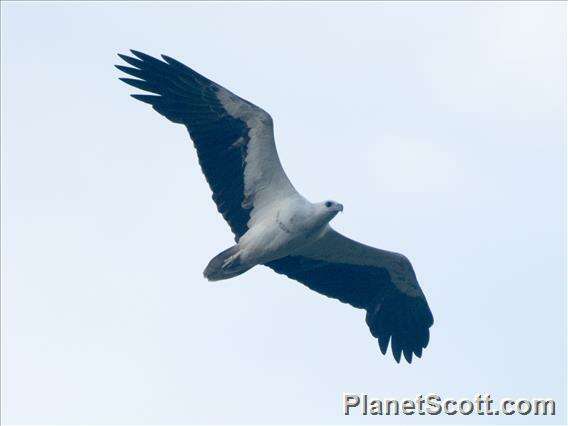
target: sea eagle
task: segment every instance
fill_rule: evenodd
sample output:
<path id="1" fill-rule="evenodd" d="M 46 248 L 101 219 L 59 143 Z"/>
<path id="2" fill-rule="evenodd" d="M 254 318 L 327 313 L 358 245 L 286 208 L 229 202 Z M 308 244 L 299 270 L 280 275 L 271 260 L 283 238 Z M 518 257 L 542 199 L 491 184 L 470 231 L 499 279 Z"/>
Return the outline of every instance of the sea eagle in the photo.
<path id="1" fill-rule="evenodd" d="M 342 204 L 331 200 L 312 203 L 297 192 L 283 170 L 276 149 L 271 116 L 262 109 L 236 95 L 173 58 L 163 55 L 161 60 L 132 49 L 133 56 L 119 55 L 129 66 L 116 65 L 118 69 L 135 78 L 119 78 L 125 83 L 152 94 L 132 94 L 134 98 L 151 105 L 153 109 L 173 122 L 185 125 L 196 148 L 201 168 L 213 193 L 212 198 L 234 234 L 236 244 L 214 257 L 205 268 L 204 277 L 212 281 L 227 279 L 243 273 L 256 265 L 264 265 L 301 283 L 317 292 L 366 311 L 366 322 L 384 355 L 390 342 L 395 361 L 400 362 L 401 353 L 410 364 L 413 354 L 420 358 L 429 341 L 429 329 L 433 324 L 433 317 L 410 262 L 403 255 L 371 247 L 352 240 L 335 231 L 328 223 L 343 209 Z"/>

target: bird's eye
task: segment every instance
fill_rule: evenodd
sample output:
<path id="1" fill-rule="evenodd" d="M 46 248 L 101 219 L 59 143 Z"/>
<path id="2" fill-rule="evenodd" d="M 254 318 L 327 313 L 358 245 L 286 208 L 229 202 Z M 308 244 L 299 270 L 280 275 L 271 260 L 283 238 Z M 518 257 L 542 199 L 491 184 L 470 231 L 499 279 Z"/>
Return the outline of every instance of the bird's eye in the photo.
<path id="1" fill-rule="evenodd" d="M 328 201 L 325 203 L 325 205 L 328 209 L 329 208 L 332 206 L 332 202 Z"/>

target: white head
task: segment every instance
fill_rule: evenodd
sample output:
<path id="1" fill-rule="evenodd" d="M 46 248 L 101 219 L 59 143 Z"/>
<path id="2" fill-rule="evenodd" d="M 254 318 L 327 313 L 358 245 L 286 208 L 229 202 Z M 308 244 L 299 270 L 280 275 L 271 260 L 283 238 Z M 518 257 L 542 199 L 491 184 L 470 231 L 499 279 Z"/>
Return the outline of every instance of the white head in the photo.
<path id="1" fill-rule="evenodd" d="M 339 212 L 343 211 L 343 205 L 339 203 L 332 200 L 328 200 L 315 205 L 317 209 L 318 216 L 326 223 L 333 219 Z"/>

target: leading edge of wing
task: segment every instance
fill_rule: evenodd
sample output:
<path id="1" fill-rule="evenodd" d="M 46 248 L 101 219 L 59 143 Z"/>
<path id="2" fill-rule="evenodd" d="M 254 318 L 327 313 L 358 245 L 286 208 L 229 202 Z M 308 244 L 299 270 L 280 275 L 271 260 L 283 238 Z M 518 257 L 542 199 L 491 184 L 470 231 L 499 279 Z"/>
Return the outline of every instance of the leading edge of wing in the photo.
<path id="1" fill-rule="evenodd" d="M 381 352 L 386 354 L 389 343 L 395 360 L 400 363 L 402 353 L 407 362 L 411 363 L 413 354 L 420 358 L 429 341 L 429 329 L 433 324 L 433 317 L 422 291 L 403 291 L 393 283 L 392 276 L 393 272 L 388 263 L 377 259 L 372 265 L 373 256 L 400 256 L 395 253 L 375 249 L 344 237 L 330 228 L 332 232 L 327 240 L 323 238 L 320 242 L 296 256 L 291 256 L 266 264 L 272 269 L 302 283 L 314 291 L 367 311 L 366 320 L 372 335 L 377 338 Z M 404 261 L 408 262 L 410 278 L 415 280 L 414 273 L 409 262 L 401 256 Z"/>
<path id="2" fill-rule="evenodd" d="M 151 94 L 135 94 L 131 96 L 152 106 L 154 110 L 173 122 L 183 124 L 187 127 L 197 152 L 201 168 L 213 193 L 213 198 L 218 210 L 228 223 L 237 240 L 248 230 L 247 224 L 250 219 L 250 208 L 243 207 L 245 192 L 244 172 L 250 129 L 244 121 L 229 115 L 217 97 L 217 92 L 224 89 L 178 61 L 163 54 L 164 61 L 152 57 L 143 53 L 133 50 L 133 56 L 118 54 L 129 66 L 115 65 L 121 71 L 127 73 L 130 77 L 119 79 L 125 83 Z"/>

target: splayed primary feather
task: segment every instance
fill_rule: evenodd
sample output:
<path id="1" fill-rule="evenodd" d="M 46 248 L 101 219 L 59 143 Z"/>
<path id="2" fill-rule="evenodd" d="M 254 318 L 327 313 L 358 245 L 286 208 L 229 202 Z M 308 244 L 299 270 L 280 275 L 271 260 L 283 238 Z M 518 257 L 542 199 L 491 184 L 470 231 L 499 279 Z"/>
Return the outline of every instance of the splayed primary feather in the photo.
<path id="1" fill-rule="evenodd" d="M 120 78 L 125 83 L 151 94 L 134 94 L 134 98 L 151 105 L 156 111 L 173 122 L 185 125 L 194 143 L 202 170 L 212 191 L 214 202 L 234 233 L 236 244 L 213 258 L 203 273 L 210 280 L 229 279 L 261 264 L 302 283 L 312 290 L 367 311 L 366 321 L 373 336 L 377 338 L 381 352 L 385 354 L 390 343 L 394 358 L 399 363 L 402 354 L 410 364 L 414 355 L 420 358 L 429 341 L 429 329 L 433 324 L 433 317 L 410 262 L 402 255 L 370 247 L 347 238 L 332 229 L 328 224 L 344 206 L 336 202 L 311 203 L 295 190 L 285 173 L 279 160 L 274 139 L 273 120 L 267 112 L 234 94 L 171 57 L 163 55 L 161 60 L 133 50 L 133 56 L 119 55 L 129 66 L 116 65 L 118 69 L 132 77 Z"/>

